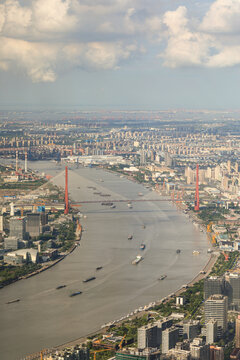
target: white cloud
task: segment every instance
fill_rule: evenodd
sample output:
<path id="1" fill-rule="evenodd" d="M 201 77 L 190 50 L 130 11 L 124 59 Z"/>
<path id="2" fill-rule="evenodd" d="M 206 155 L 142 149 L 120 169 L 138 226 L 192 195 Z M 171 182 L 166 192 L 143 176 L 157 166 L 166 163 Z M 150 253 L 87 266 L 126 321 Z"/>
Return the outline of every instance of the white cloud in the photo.
<path id="1" fill-rule="evenodd" d="M 55 81 L 60 71 L 78 67 L 89 70 L 104 70 L 117 69 L 125 62 L 146 52 L 150 54 L 158 53 L 161 62 L 166 66 L 173 68 L 184 66 L 219 67 L 235 66 L 240 64 L 240 42 L 239 38 L 240 26 L 240 0 L 216 0 L 210 4 L 208 9 L 201 18 L 191 17 L 187 6 L 179 6 L 173 10 L 175 4 L 179 4 L 180 0 L 169 4 L 170 11 L 163 12 L 161 0 L 157 5 L 154 1 L 146 0 L 30 0 L 26 1 L 16 0 L 3 0 L 0 6 L 0 70 L 5 71 L 22 71 L 35 82 L 43 81 L 48 82 Z"/>
<path id="2" fill-rule="evenodd" d="M 240 31 L 240 0 L 216 0 L 211 6 L 209 10 L 206 14 L 203 20 L 201 28 L 205 31 L 209 32 L 226 33 L 234 33 Z"/>
<path id="3" fill-rule="evenodd" d="M 186 8 L 181 6 L 175 11 L 168 12 L 164 15 L 163 22 L 167 28 L 167 45 L 165 50 L 160 55 L 164 60 L 164 65 L 170 67 L 174 68 L 180 66 L 199 66 L 206 63 L 208 59 L 209 55 L 209 48 L 212 40 L 210 36 L 199 32 L 190 31 L 188 27 L 187 10 Z"/>

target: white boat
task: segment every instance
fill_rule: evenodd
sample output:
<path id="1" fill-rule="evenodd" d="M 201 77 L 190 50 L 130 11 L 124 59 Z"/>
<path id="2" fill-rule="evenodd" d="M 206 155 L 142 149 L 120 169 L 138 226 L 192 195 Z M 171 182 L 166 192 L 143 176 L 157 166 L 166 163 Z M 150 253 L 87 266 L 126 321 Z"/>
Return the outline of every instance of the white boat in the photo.
<path id="1" fill-rule="evenodd" d="M 132 261 L 133 266 L 134 265 L 137 265 L 142 259 L 143 261 L 143 257 L 139 255 Z"/>
<path id="2" fill-rule="evenodd" d="M 199 255 L 201 253 L 199 251 L 195 250 L 191 253 L 193 253 L 193 255 Z"/>

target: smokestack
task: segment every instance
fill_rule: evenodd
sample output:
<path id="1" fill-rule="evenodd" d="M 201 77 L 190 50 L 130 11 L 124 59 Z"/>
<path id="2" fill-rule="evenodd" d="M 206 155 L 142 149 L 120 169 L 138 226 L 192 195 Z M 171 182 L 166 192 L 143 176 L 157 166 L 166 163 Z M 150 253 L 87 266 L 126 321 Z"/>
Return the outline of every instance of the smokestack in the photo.
<path id="1" fill-rule="evenodd" d="M 26 174 L 28 170 L 27 167 L 27 150 L 25 153 L 25 172 Z"/>

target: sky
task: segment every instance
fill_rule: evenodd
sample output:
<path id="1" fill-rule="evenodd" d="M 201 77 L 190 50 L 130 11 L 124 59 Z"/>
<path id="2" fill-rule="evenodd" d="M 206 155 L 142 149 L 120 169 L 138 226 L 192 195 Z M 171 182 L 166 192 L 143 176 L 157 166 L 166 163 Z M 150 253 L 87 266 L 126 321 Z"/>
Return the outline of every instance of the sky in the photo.
<path id="1" fill-rule="evenodd" d="M 240 0 L 87 0 L 1 0 L 0 5 L 0 109 L 16 106 L 20 109 L 35 108 L 124 109 L 145 110 L 180 109 L 240 109 L 239 95 L 240 89 Z"/>

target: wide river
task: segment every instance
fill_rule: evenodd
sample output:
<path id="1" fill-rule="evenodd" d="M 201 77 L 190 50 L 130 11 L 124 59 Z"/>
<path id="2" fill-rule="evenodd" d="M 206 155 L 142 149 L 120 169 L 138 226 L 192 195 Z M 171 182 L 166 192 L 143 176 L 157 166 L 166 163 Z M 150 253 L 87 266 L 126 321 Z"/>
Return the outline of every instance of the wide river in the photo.
<path id="1" fill-rule="evenodd" d="M 54 267 L 34 277 L 17 282 L 0 290 L 0 314 L 1 319 L 0 336 L 0 359 L 5 360 L 21 359 L 24 355 L 46 348 L 58 345 L 98 330 L 102 324 L 117 319 L 141 306 L 160 299 L 171 293 L 192 279 L 206 263 L 209 257 L 207 253 L 208 243 L 205 234 L 200 232 L 185 215 L 178 211 L 174 205 L 168 202 L 154 202 L 150 199 L 157 199 L 159 195 L 154 192 L 115 174 L 92 168 L 77 168 L 70 165 L 69 176 L 69 187 L 70 195 L 75 201 L 94 200 L 107 201 L 108 197 L 104 198 L 92 192 L 99 192 L 110 194 L 112 199 L 140 199 L 139 192 L 143 194 L 142 198 L 150 201 L 133 203 L 133 209 L 128 208 L 127 203 L 116 203 L 116 209 L 111 209 L 98 203 L 84 205 L 79 209 L 85 216 L 81 218 L 84 230 L 80 246 L 75 251 Z M 64 179 L 63 168 L 50 162 L 30 163 L 31 168 L 54 175 L 54 183 L 63 186 Z M 140 252 L 144 259 L 136 267 L 131 262 Z M 85 278 L 96 275 L 96 280 L 86 283 L 82 282 Z M 79 290 L 83 291 L 81 295 L 70 298 L 69 294 Z M 6 302 L 20 297 L 20 302 L 7 305 Z M 142 253 L 139 247 L 142 242 L 146 243 L 146 248 Z M 67 284 L 65 288 L 56 291 L 56 285 Z M 163 273 L 168 277 L 162 281 L 157 280 Z M 193 250 L 199 250 L 200 254 L 196 256 L 192 255 Z M 133 234 L 133 240 L 128 240 L 128 234 Z M 103 266 L 102 270 L 96 272 L 97 266 Z M 181 249 L 181 254 L 176 254 L 177 248 Z M 98 189 L 93 191 L 92 186 Z"/>

